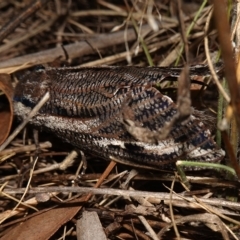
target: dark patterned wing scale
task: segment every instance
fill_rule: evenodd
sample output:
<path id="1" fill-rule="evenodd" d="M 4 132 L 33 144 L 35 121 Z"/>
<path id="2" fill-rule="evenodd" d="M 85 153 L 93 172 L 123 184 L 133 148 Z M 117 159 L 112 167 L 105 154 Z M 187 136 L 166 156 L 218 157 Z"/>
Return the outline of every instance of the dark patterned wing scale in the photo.
<path id="1" fill-rule="evenodd" d="M 38 70 L 27 75 L 20 81 L 16 88 L 14 99 L 15 112 L 18 117 L 23 118 L 41 98 L 46 91 L 50 91 L 50 99 L 36 116 L 31 120 L 31 124 L 54 134 L 66 141 L 86 151 L 108 159 L 112 156 L 130 162 L 146 165 L 154 165 L 163 168 L 171 168 L 177 159 L 184 159 L 211 162 L 218 162 L 224 157 L 224 151 L 218 148 L 212 138 L 210 132 L 201 121 L 192 115 L 188 121 L 174 125 L 168 137 L 156 143 L 146 142 L 134 135 L 126 128 L 125 120 L 133 122 L 136 126 L 148 132 L 161 132 L 165 125 L 172 120 L 177 111 L 176 106 L 169 97 L 161 94 L 154 86 L 167 78 L 179 77 L 180 69 L 170 70 L 166 68 L 112 67 L 100 67 L 98 68 L 62 68 L 58 69 L 52 68 Z"/>

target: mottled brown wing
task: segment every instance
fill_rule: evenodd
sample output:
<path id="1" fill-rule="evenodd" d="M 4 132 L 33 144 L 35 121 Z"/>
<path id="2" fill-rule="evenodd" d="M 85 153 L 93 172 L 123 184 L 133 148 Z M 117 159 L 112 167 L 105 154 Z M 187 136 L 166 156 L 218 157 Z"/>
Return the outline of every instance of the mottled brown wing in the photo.
<path id="1" fill-rule="evenodd" d="M 172 168 L 174 162 L 179 159 L 186 159 L 211 162 L 219 162 L 224 155 L 223 151 L 217 147 L 211 136 L 210 132 L 199 119 L 191 115 L 188 121 L 174 125 L 167 138 L 154 142 L 143 141 L 142 134 L 160 133 L 172 119 L 177 111 L 176 106 L 169 97 L 163 95 L 154 87 L 169 74 L 159 68 L 115 67 L 104 67 L 102 68 L 41 69 L 26 76 L 16 88 L 15 98 L 15 113 L 21 118 L 26 115 L 46 91 L 50 91 L 50 99 L 36 116 L 31 120 L 31 124 L 42 129 L 55 134 L 64 140 L 82 149 L 104 158 L 114 157 L 129 161 L 150 165 L 156 165 L 162 168 Z M 127 121 L 133 122 L 136 128 L 142 130 L 137 134 L 133 134 L 126 125 Z"/>

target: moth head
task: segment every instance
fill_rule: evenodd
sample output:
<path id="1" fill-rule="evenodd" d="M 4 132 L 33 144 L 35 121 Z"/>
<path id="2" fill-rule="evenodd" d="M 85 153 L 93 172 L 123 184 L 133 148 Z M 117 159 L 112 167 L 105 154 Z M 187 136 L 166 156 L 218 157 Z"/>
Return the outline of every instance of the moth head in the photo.
<path id="1" fill-rule="evenodd" d="M 14 101 L 16 102 L 20 102 L 29 107 L 32 107 L 38 103 L 39 101 L 43 96 L 49 89 L 50 85 L 50 80 L 44 68 L 38 68 L 37 70 L 26 73 L 19 81 L 15 89 L 14 94 Z"/>

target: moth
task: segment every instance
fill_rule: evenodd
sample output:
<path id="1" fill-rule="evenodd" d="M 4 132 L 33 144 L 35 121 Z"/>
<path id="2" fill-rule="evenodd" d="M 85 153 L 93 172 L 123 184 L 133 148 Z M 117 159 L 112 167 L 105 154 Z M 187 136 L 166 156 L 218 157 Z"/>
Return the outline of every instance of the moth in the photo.
<path id="1" fill-rule="evenodd" d="M 24 75 L 16 87 L 14 97 L 14 113 L 20 119 L 24 119 L 48 90 L 50 94 L 50 98 L 36 115 L 31 119 L 30 124 L 34 126 L 57 136 L 63 140 L 82 150 L 105 159 L 115 158 L 122 162 L 130 165 L 153 166 L 163 169 L 172 169 L 178 159 L 205 162 L 220 162 L 226 153 L 216 145 L 207 126 L 193 113 L 187 120 L 174 125 L 166 138 L 155 142 L 144 141 L 131 133 L 126 122 L 130 122 L 149 132 L 156 132 L 162 129 L 170 122 L 177 112 L 177 108 L 172 99 L 158 91 L 158 84 L 167 79 L 175 79 L 179 76 L 181 69 L 177 68 L 151 67 L 126 67 L 108 66 L 110 67 L 78 68 L 41 68 Z M 196 66 L 190 69 L 190 76 L 208 74 L 207 68 L 202 66 Z"/>

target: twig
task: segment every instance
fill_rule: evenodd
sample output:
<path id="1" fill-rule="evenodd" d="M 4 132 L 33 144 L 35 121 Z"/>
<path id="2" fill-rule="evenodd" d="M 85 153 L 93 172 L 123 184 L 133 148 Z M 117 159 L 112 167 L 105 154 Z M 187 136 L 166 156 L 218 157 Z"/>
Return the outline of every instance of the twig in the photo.
<path id="1" fill-rule="evenodd" d="M 205 30 L 205 34 L 204 41 L 205 52 L 209 69 L 214 80 L 219 90 L 225 99 L 228 103 L 230 102 L 230 98 L 227 94 L 225 90 L 223 88 L 218 78 L 215 70 L 214 69 L 211 58 L 210 57 L 208 44 L 208 40 L 207 33 L 209 26 L 213 11 L 211 10 L 207 18 L 204 30 Z"/>
<path id="2" fill-rule="evenodd" d="M 180 234 L 178 230 L 176 222 L 174 216 L 173 206 L 172 204 L 173 190 L 175 182 L 175 178 L 174 178 L 171 184 L 170 195 L 169 207 L 170 215 L 174 231 L 178 240 L 182 239 L 181 238 Z"/>
<path id="3" fill-rule="evenodd" d="M 30 144 L 32 145 L 27 145 L 15 147 L 4 150 L 0 152 L 0 157 L 6 155 L 14 154 L 19 153 L 31 151 L 35 151 L 36 149 L 36 144 Z M 39 145 L 40 149 L 51 148 L 52 146 L 52 144 L 51 143 L 47 141 L 47 142 L 40 143 Z M 1 163 L 1 159 L 0 161 Z"/>
<path id="4" fill-rule="evenodd" d="M 107 34 L 102 34 L 87 40 L 89 43 L 83 41 L 63 46 L 67 52 L 70 59 L 76 58 L 77 57 L 81 57 L 87 54 L 93 53 L 97 51 L 92 48 L 98 49 L 115 45 L 123 43 L 125 40 L 124 35 L 124 31 L 120 31 L 115 33 Z M 58 47 L 54 48 L 48 50 L 42 51 L 36 53 L 14 58 L 6 61 L 0 62 L 0 66 L 1 72 L 6 72 L 10 70 L 12 72 L 14 71 L 13 67 L 18 68 L 17 70 L 24 69 L 36 65 L 51 62 L 62 56 L 65 58 L 65 55 L 62 48 Z M 127 37 L 128 41 L 132 41 L 137 39 L 137 35 L 133 29 L 127 29 Z M 141 30 L 143 35 L 145 32 L 149 32 L 149 25 L 144 25 Z"/>
<path id="5" fill-rule="evenodd" d="M 220 231 L 222 235 L 224 240 L 229 240 L 229 238 L 226 230 L 224 226 L 222 221 L 216 216 L 212 214 L 206 213 L 202 214 L 197 214 L 183 217 L 177 220 L 176 221 L 177 224 L 188 222 L 196 221 L 200 221 L 206 224 L 218 224 L 219 231 Z M 161 239 L 161 238 L 166 231 L 168 231 L 172 224 L 171 224 L 167 226 L 161 229 L 161 230 L 158 234 L 159 239 Z"/>
<path id="6" fill-rule="evenodd" d="M 138 216 L 139 219 L 142 223 L 149 233 L 153 240 L 159 240 L 159 239 L 156 234 L 153 230 L 152 228 L 146 220 L 145 217 L 141 216 Z"/>
<path id="7" fill-rule="evenodd" d="M 53 192 L 65 192 L 84 193 L 88 193 L 104 195 L 105 194 L 118 196 L 123 195 L 121 196 L 140 197 L 147 197 L 150 202 L 150 198 L 156 198 L 163 201 L 168 200 L 170 200 L 170 198 L 169 193 L 160 193 L 144 191 L 137 191 L 123 190 L 108 188 L 104 188 L 98 189 L 100 188 L 82 187 L 67 187 L 62 186 L 58 187 L 37 187 L 29 189 L 28 192 L 30 194 L 42 193 Z M 219 199 L 213 199 L 215 198 L 209 199 L 199 198 L 202 202 L 210 205 L 214 205 L 226 207 L 233 208 L 236 210 L 240 210 L 240 203 L 237 202 L 227 201 Z M 5 188 L 4 191 L 5 193 L 12 194 L 23 193 L 25 190 L 25 188 L 19 188 L 15 189 Z M 184 197 L 184 200 L 197 204 L 194 198 L 190 197 Z M 181 197 L 173 195 L 172 200 L 177 200 L 184 201 Z"/>

